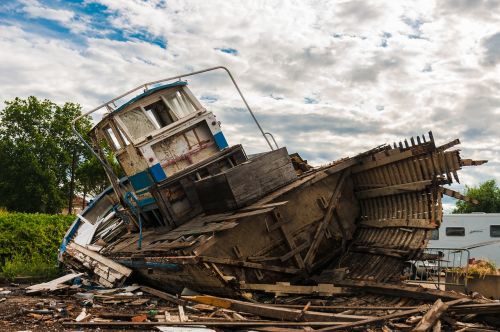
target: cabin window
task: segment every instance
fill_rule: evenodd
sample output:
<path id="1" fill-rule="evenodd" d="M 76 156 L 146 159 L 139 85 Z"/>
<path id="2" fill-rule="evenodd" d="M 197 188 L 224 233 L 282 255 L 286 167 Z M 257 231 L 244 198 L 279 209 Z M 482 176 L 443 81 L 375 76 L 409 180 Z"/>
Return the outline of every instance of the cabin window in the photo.
<path id="1" fill-rule="evenodd" d="M 176 115 L 168 107 L 162 100 L 158 101 L 144 107 L 145 112 L 155 125 L 157 129 L 167 126 L 176 121 L 177 119 Z"/>
<path id="2" fill-rule="evenodd" d="M 162 96 L 165 103 L 171 111 L 172 110 L 177 116 L 177 118 L 182 118 L 196 111 L 195 107 L 193 105 L 189 99 L 185 94 L 180 91 L 176 91 L 175 93 L 166 96 Z"/>
<path id="3" fill-rule="evenodd" d="M 446 235 L 449 236 L 465 236 L 465 228 L 463 227 L 446 227 Z"/>
<path id="4" fill-rule="evenodd" d="M 108 142 L 113 149 L 114 150 L 119 150 L 121 147 L 120 143 L 115 135 L 113 131 L 110 127 L 107 127 L 105 130 L 106 135 Z"/>
<path id="5" fill-rule="evenodd" d="M 146 114 L 142 109 L 138 108 L 126 112 L 120 115 L 121 119 L 125 125 L 133 139 L 137 139 L 147 135 L 150 135 L 152 131 L 157 129 L 152 121 Z"/>
<path id="6" fill-rule="evenodd" d="M 490 237 L 500 237 L 500 225 L 490 225 Z"/>
<path id="7" fill-rule="evenodd" d="M 435 229 L 431 230 L 431 235 L 430 240 L 439 240 L 439 229 Z"/>
<path id="8" fill-rule="evenodd" d="M 117 129 L 122 139 L 122 140 L 126 147 L 127 146 L 130 144 L 129 140 L 127 138 L 119 127 L 117 127 Z"/>

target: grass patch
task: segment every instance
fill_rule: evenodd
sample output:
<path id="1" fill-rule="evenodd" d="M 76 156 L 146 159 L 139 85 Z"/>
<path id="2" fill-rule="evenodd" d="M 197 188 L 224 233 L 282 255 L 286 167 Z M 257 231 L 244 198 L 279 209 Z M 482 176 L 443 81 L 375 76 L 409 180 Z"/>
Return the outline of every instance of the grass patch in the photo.
<path id="1" fill-rule="evenodd" d="M 0 210 L 0 270 L 5 277 L 12 278 L 19 276 L 44 277 L 50 278 L 57 275 L 57 256 L 58 248 L 67 229 L 75 217 L 71 216 L 39 214 L 17 213 Z"/>

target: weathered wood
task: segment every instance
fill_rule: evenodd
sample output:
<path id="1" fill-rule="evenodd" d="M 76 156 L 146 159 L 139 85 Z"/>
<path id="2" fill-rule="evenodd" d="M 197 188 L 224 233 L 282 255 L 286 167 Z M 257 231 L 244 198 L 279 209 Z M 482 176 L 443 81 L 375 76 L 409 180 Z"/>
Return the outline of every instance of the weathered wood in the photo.
<path id="1" fill-rule="evenodd" d="M 351 251 L 356 252 L 364 252 L 373 254 L 377 255 L 381 255 L 393 257 L 398 258 L 407 258 L 409 254 L 409 250 L 402 250 L 387 248 L 374 247 L 370 246 L 370 247 L 366 246 L 356 245 L 350 248 Z"/>
<path id="2" fill-rule="evenodd" d="M 359 225 L 364 227 L 385 228 L 400 227 L 404 227 L 424 229 L 433 229 L 437 227 L 437 225 L 433 224 L 432 225 L 428 219 L 387 219 L 383 220 L 364 220 L 359 222 Z"/>
<path id="3" fill-rule="evenodd" d="M 439 298 L 444 299 L 450 299 L 452 300 L 466 298 L 466 296 L 464 295 L 427 288 L 396 284 L 392 284 L 368 281 L 361 281 L 344 279 L 335 282 L 335 286 L 358 288 L 368 292 L 385 295 L 406 296 L 418 299 L 435 300 Z"/>
<path id="4" fill-rule="evenodd" d="M 303 312 L 297 309 L 293 309 L 264 304 L 247 302 L 236 300 L 205 295 L 199 295 L 197 296 L 184 296 L 183 299 L 190 301 L 206 304 L 221 308 L 234 310 L 240 312 L 244 312 L 264 317 L 282 320 L 294 321 L 301 317 L 306 321 L 356 321 L 364 319 L 371 318 L 370 316 L 359 316 L 309 311 Z"/>
<path id="5" fill-rule="evenodd" d="M 479 204 L 479 201 L 473 198 L 471 198 L 451 189 L 440 187 L 439 190 L 444 194 L 448 196 L 474 204 Z"/>
<path id="6" fill-rule="evenodd" d="M 425 314 L 417 325 L 413 330 L 415 332 L 423 332 L 427 331 L 435 325 L 436 321 L 438 321 L 442 314 L 446 312 L 450 306 L 468 301 L 471 301 L 468 299 L 459 299 L 451 301 L 444 303 L 441 299 L 437 299 L 431 308 Z"/>
<path id="7" fill-rule="evenodd" d="M 399 184 L 392 186 L 384 187 L 380 188 L 361 191 L 356 192 L 356 197 L 359 199 L 363 199 L 384 196 L 392 195 L 401 194 L 413 191 L 417 191 L 424 190 L 428 186 L 432 184 L 432 180 L 422 180 L 424 181 L 419 181 L 411 183 L 407 183 Z"/>
<path id="8" fill-rule="evenodd" d="M 141 290 L 148 293 L 160 298 L 168 302 L 179 305 L 185 305 L 188 303 L 184 300 L 176 297 L 172 295 L 150 287 L 145 286 L 141 286 Z"/>
<path id="9" fill-rule="evenodd" d="M 255 284 L 241 283 L 240 288 L 245 290 L 262 291 L 267 293 L 284 294 L 304 294 L 308 295 L 331 296 L 334 294 L 341 294 L 345 291 L 340 287 L 336 287 L 331 284 L 319 284 L 315 286 L 308 286 L 290 285 L 290 283 L 262 284 Z"/>
<path id="10" fill-rule="evenodd" d="M 251 268 L 255 269 L 286 273 L 291 274 L 295 274 L 301 271 L 299 269 L 283 266 L 274 266 L 262 264 L 258 263 L 250 262 L 228 258 L 216 257 L 200 256 L 199 259 L 201 261 L 221 264 L 235 266 L 242 266 Z"/>
<path id="11" fill-rule="evenodd" d="M 309 267 L 311 267 L 315 258 L 318 249 L 320 244 L 323 239 L 324 235 L 324 231 L 330 222 L 334 217 L 334 211 L 337 207 L 342 191 L 346 177 L 351 173 L 347 171 L 344 171 L 337 182 L 336 187 L 329 201 L 323 218 L 318 225 L 316 230 L 310 247 L 304 259 L 304 263 Z"/>
<path id="12" fill-rule="evenodd" d="M 352 172 L 353 174 L 372 169 L 378 167 L 393 163 L 405 159 L 410 158 L 420 153 L 424 153 L 428 151 L 418 151 L 418 153 L 414 150 L 410 149 L 403 152 L 395 153 L 391 155 L 383 157 L 379 159 L 370 161 L 364 163 L 353 167 Z M 429 148 L 426 150 L 430 150 Z"/>
<path id="13" fill-rule="evenodd" d="M 315 326 L 319 327 L 324 326 L 329 326 L 344 325 L 344 323 L 340 321 L 325 321 L 307 322 L 285 321 L 280 320 L 276 321 L 221 321 L 205 320 L 207 321 L 185 322 L 126 322 L 122 321 L 102 322 L 62 322 L 63 326 L 86 327 L 142 327 L 165 326 L 187 326 L 191 327 L 195 326 L 226 327 L 254 327 L 265 326 L 286 327 L 301 326 L 305 327 L 310 326 Z"/>
<path id="14" fill-rule="evenodd" d="M 282 202 L 277 202 L 273 203 L 258 205 L 252 205 L 239 209 L 238 212 L 243 212 L 257 210 L 271 208 L 282 206 L 287 204 L 289 202 L 287 201 L 280 201 Z"/>
<path id="15" fill-rule="evenodd" d="M 73 242 L 67 246 L 67 250 L 69 253 L 72 249 L 79 252 L 104 265 L 109 267 L 127 277 L 132 273 L 132 270 L 116 262 L 97 253 L 87 249 Z"/>
<path id="16" fill-rule="evenodd" d="M 305 266 L 304 262 L 301 255 L 300 256 L 300 252 L 296 250 L 297 247 L 295 243 L 294 239 L 289 233 L 284 226 L 285 222 L 285 220 L 283 219 L 279 210 L 274 210 L 273 209 L 272 214 L 277 224 L 278 224 L 284 239 L 293 254 L 293 256 L 299 269 L 303 269 Z"/>
<path id="17" fill-rule="evenodd" d="M 462 167 L 463 166 L 478 166 L 488 162 L 487 160 L 479 160 L 465 159 L 461 159 L 460 163 Z"/>
<path id="18" fill-rule="evenodd" d="M 283 148 L 260 155 L 222 173 L 199 180 L 195 184 L 199 197 L 201 203 L 205 211 L 209 213 L 216 213 L 240 208 L 262 197 L 266 194 L 292 181 L 297 178 L 296 174 L 286 148 Z"/>
<path id="19" fill-rule="evenodd" d="M 46 291 L 52 291 L 60 289 L 69 287 L 69 285 L 67 285 L 63 284 L 83 275 L 85 273 L 72 273 L 44 283 L 32 285 L 27 287 L 26 289 L 27 289 L 26 293 L 34 293 Z"/>
<path id="20" fill-rule="evenodd" d="M 309 241 L 305 241 L 307 242 L 304 242 L 298 246 L 279 258 L 281 262 L 284 262 L 288 260 L 301 252 L 309 246 Z"/>

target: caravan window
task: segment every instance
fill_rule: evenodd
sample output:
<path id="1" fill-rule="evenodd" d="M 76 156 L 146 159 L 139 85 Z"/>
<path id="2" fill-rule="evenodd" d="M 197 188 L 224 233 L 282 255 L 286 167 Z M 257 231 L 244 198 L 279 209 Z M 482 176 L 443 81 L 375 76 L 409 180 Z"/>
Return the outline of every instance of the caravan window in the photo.
<path id="1" fill-rule="evenodd" d="M 465 236 L 465 228 L 463 227 L 447 227 L 446 230 L 446 235 L 449 236 Z"/>
<path id="2" fill-rule="evenodd" d="M 490 225 L 490 237 L 500 237 L 500 225 Z"/>

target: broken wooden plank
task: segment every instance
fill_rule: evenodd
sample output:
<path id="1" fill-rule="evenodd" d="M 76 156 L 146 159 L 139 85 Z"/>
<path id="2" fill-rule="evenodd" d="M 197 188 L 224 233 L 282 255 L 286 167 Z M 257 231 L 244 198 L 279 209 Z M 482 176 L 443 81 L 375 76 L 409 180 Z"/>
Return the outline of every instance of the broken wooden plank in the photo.
<path id="1" fill-rule="evenodd" d="M 438 298 L 454 300 L 468 297 L 465 295 L 437 290 L 398 284 L 392 284 L 368 281 L 349 280 L 345 279 L 344 280 L 335 281 L 335 286 L 358 288 L 368 292 L 385 295 L 406 296 L 417 299 L 434 300 L 438 299 Z"/>
<path id="2" fill-rule="evenodd" d="M 66 285 L 63 284 L 83 275 L 85 273 L 72 273 L 47 282 L 29 286 L 25 289 L 27 289 L 26 293 L 33 293 L 47 291 L 52 291 L 57 290 L 63 288 L 69 287 L 70 286 Z"/>
<path id="3" fill-rule="evenodd" d="M 461 159 L 460 162 L 461 166 L 478 166 L 488 162 L 487 160 L 479 160 L 465 159 Z"/>
<path id="4" fill-rule="evenodd" d="M 449 307 L 450 306 L 468 301 L 470 299 L 459 299 L 445 303 L 441 299 L 437 299 L 431 308 L 425 314 L 417 325 L 412 331 L 415 332 L 425 332 L 432 328 L 437 321 L 438 321 L 442 314 L 446 312 Z"/>
<path id="5" fill-rule="evenodd" d="M 331 331 L 349 329 L 353 327 L 365 326 L 371 324 L 382 321 L 386 321 L 390 319 L 398 318 L 413 315 L 424 311 L 429 307 L 424 305 L 418 308 L 394 313 L 378 317 L 363 320 L 355 322 L 346 323 L 346 324 L 333 327 L 322 328 L 316 331 Z M 460 301 L 458 300 L 451 301 L 445 303 L 449 306 L 462 302 L 469 299 L 460 299 Z"/>
<path id="6" fill-rule="evenodd" d="M 329 201 L 323 218 L 320 222 L 316 229 L 311 245 L 304 259 L 304 263 L 309 267 L 312 266 L 314 260 L 318 249 L 321 242 L 324 236 L 324 232 L 328 225 L 334 217 L 334 212 L 338 204 L 342 191 L 346 177 L 351 173 L 345 170 L 340 177 L 338 181 L 335 189 L 331 196 Z"/>
<path id="7" fill-rule="evenodd" d="M 77 251 L 108 267 L 109 267 L 127 277 L 132 273 L 132 270 L 116 262 L 101 255 L 97 253 L 87 249 L 75 243 L 70 243 L 67 247 L 67 252 L 70 253 L 70 251 Z"/>
<path id="8" fill-rule="evenodd" d="M 429 219 L 391 219 L 375 220 L 364 220 L 359 222 L 359 225 L 364 227 L 385 228 L 391 228 L 406 227 L 424 229 L 432 229 L 437 228 L 437 224 L 432 224 Z"/>
<path id="9" fill-rule="evenodd" d="M 338 294 L 345 293 L 341 287 L 336 287 L 331 284 L 319 284 L 315 286 L 307 286 L 291 285 L 288 283 L 262 284 L 240 283 L 240 289 L 258 291 L 262 291 L 267 293 L 288 294 L 305 294 L 310 295 L 331 296 L 334 294 Z"/>
<path id="10" fill-rule="evenodd" d="M 323 321 L 306 322 L 284 321 L 220 321 L 206 320 L 208 321 L 184 322 L 125 322 L 121 321 L 103 322 L 62 322 L 63 326 L 84 327 L 142 327 L 165 326 L 202 326 L 225 327 L 248 327 L 271 326 L 283 327 L 296 326 L 315 326 L 319 327 L 324 326 L 336 326 L 338 325 L 343 326 L 345 322 Z"/>
<path id="11" fill-rule="evenodd" d="M 168 293 L 149 287 L 145 286 L 141 286 L 141 290 L 157 297 L 167 301 L 168 302 L 179 305 L 186 305 L 187 303 L 186 301 Z"/>
<path id="12" fill-rule="evenodd" d="M 204 304 L 206 304 L 221 308 L 234 310 L 240 312 L 244 312 L 264 317 L 284 320 L 293 321 L 301 317 L 307 321 L 355 321 L 364 319 L 368 316 L 360 316 L 326 313 L 323 312 L 307 311 L 304 314 L 301 310 L 285 308 L 273 305 L 247 302 L 225 298 L 216 297 L 207 295 L 198 295 L 196 296 L 184 296 L 183 299 Z"/>
<path id="13" fill-rule="evenodd" d="M 286 273 L 291 274 L 295 274 L 301 271 L 296 268 L 287 267 L 262 264 L 258 263 L 232 259 L 230 258 L 217 257 L 199 256 L 198 259 L 203 262 L 208 262 L 221 264 L 235 266 L 242 266 L 251 268 L 255 269 Z"/>
<path id="14" fill-rule="evenodd" d="M 392 195 L 407 193 L 407 192 L 424 190 L 428 186 L 432 184 L 432 180 L 424 180 L 410 183 L 406 183 L 374 189 L 365 190 L 356 192 L 356 197 L 359 199 L 373 198 L 376 197 Z"/>
<path id="15" fill-rule="evenodd" d="M 464 201 L 477 205 L 479 202 L 477 199 L 471 198 L 460 193 L 454 190 L 442 187 L 439 187 L 439 190 L 444 194 L 451 197 Z"/>

